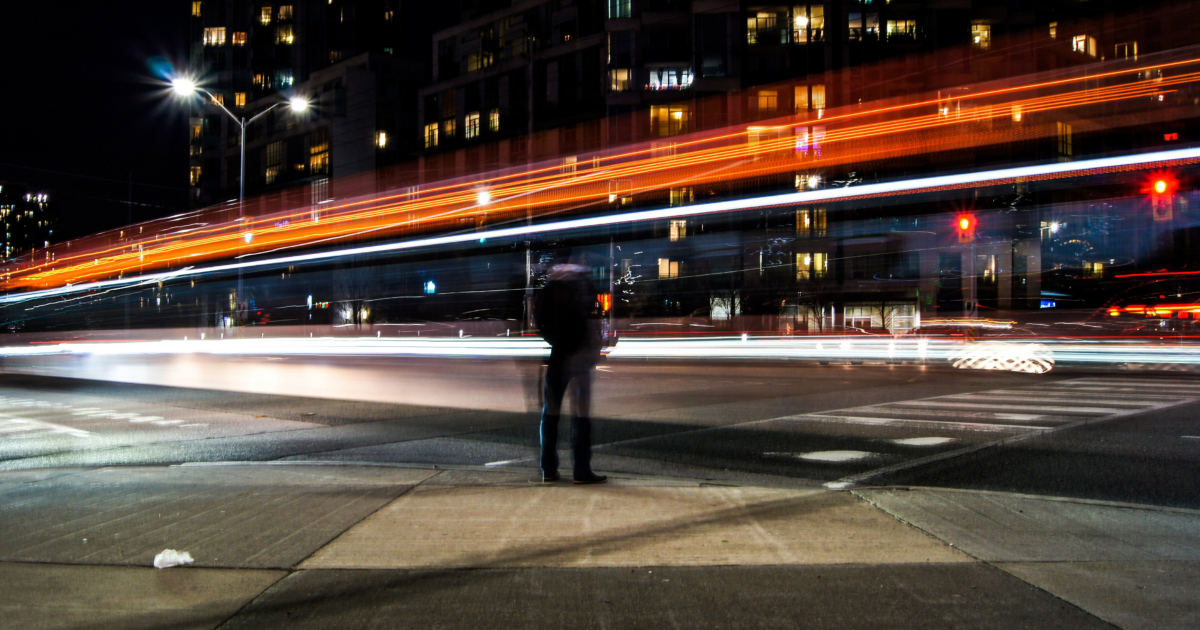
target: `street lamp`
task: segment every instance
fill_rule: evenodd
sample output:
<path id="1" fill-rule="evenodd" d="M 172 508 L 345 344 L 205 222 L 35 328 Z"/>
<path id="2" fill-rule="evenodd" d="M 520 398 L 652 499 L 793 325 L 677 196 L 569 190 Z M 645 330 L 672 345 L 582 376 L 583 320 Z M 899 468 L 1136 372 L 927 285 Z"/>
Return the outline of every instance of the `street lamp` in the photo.
<path id="1" fill-rule="evenodd" d="M 206 95 L 239 125 L 240 131 L 239 211 L 240 215 L 241 203 L 244 199 L 245 179 L 245 137 L 247 125 L 285 102 L 284 101 L 277 102 L 250 118 L 238 117 L 227 109 L 216 97 L 206 90 L 196 85 L 194 80 L 184 77 L 178 77 L 171 80 L 172 89 L 175 94 L 181 97 L 190 97 L 198 91 Z M 286 101 L 287 105 L 293 112 L 300 113 L 306 111 L 309 106 L 309 102 L 301 96 L 295 96 Z"/>

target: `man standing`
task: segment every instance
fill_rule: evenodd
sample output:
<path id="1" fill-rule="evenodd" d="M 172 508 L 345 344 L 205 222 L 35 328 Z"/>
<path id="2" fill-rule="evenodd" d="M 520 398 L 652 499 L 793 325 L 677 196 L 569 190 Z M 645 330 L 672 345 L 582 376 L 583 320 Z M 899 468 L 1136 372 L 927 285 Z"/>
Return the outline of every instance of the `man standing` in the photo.
<path id="1" fill-rule="evenodd" d="M 602 342 L 597 292 L 588 277 L 581 256 L 571 258 L 569 264 L 557 266 L 551 273 L 546 286 L 539 291 L 534 304 L 534 315 L 539 332 L 552 348 L 545 375 L 544 404 L 540 427 L 541 465 L 540 482 L 553 482 L 559 479 L 557 445 L 559 423 L 563 398 L 570 387 L 574 404 L 572 423 L 573 477 L 576 484 L 604 483 L 608 477 L 594 474 L 591 468 L 591 426 L 590 413 L 592 373 L 600 358 Z"/>

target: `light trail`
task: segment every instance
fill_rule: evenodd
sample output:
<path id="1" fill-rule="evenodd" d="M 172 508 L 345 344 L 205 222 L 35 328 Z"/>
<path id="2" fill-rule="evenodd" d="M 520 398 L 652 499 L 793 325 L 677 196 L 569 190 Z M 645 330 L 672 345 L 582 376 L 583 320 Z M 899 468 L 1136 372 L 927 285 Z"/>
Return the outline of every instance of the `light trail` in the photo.
<path id="1" fill-rule="evenodd" d="M 1027 115 L 1041 111 L 1170 93 L 1165 87 L 1195 82 L 1200 74 L 1190 73 L 1031 99 L 988 105 L 949 114 L 945 112 L 827 131 L 822 144 L 831 157 L 797 163 L 791 150 L 794 137 L 749 143 L 747 130 L 673 144 L 677 148 L 737 139 L 738 144 L 664 157 L 653 157 L 655 148 L 596 157 L 590 170 L 586 161 L 564 175 L 562 165 L 426 189 L 417 200 L 397 201 L 413 197 L 405 192 L 349 202 L 319 209 L 325 216 L 309 225 L 290 225 L 315 211 L 311 209 L 192 230 L 186 239 L 159 241 L 168 231 L 136 243 L 60 256 L 55 252 L 44 252 L 46 260 L 6 275 L 7 288 L 109 278 L 156 267 L 221 257 L 254 255 L 325 241 L 389 231 L 452 228 L 457 220 L 498 221 L 536 209 L 541 214 L 557 205 L 598 203 L 611 195 L 610 181 L 629 181 L 622 194 L 638 194 L 684 183 L 693 184 L 759 176 L 797 168 L 821 168 L 853 159 L 876 159 L 884 155 L 911 154 L 1014 140 L 1014 132 L 970 135 L 950 128 L 1008 117 L 1014 106 Z M 1030 84 L 941 99 L 891 106 L 814 120 L 808 119 L 762 129 L 791 130 L 809 125 L 858 120 L 925 105 L 955 103 L 1108 77 L 1129 76 L 1136 71 L 1196 63 L 1190 60 Z M 711 166 L 723 160 L 735 167 L 716 178 L 678 172 L 685 169 Z M 945 127 L 947 136 L 905 142 L 904 135 Z M 485 208 L 476 201 L 481 185 L 493 197 Z M 1023 138 L 1052 133 L 1044 125 L 1034 131 L 1025 130 Z M 617 164 L 618 159 L 650 154 L 652 159 Z M 859 141 L 869 144 L 850 154 L 851 144 Z M 884 137 L 901 137 L 901 142 L 884 143 Z M 173 221 L 201 216 L 192 212 Z M 774 154 L 787 154 L 793 159 L 778 159 Z M 502 181 L 522 180 L 505 186 Z M 243 239 L 251 234 L 253 244 Z M 169 227 L 177 234 L 180 226 Z"/>
<path id="2" fill-rule="evenodd" d="M 635 212 L 492 230 L 482 234 L 488 239 L 495 240 L 514 237 L 608 226 L 627 223 L 709 215 L 772 206 L 808 204 L 831 201 L 909 194 L 997 184 L 1020 180 L 1041 180 L 1131 170 L 1159 168 L 1200 161 L 1200 147 L 1170 151 L 1146 153 L 1125 156 L 1020 167 L 863 185 L 849 188 L 826 189 Z M 111 287 L 141 284 L 205 274 L 326 260 L 350 256 L 396 252 L 478 241 L 482 233 L 472 232 L 328 251 L 176 270 L 133 277 L 87 283 L 52 289 L 0 296 L 0 305 Z"/>

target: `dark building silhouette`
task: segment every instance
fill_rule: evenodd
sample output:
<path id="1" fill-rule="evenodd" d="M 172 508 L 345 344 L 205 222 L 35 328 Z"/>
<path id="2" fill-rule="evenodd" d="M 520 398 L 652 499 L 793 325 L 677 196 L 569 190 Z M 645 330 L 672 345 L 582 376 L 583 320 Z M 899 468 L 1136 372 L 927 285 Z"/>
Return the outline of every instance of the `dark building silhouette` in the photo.
<path id="1" fill-rule="evenodd" d="M 26 185 L 10 183 L 0 183 L 0 226 L 3 230 L 0 234 L 0 251 L 6 259 L 27 253 L 37 248 L 48 247 L 50 242 L 60 238 L 55 235 L 55 217 L 47 192 L 33 192 Z"/>

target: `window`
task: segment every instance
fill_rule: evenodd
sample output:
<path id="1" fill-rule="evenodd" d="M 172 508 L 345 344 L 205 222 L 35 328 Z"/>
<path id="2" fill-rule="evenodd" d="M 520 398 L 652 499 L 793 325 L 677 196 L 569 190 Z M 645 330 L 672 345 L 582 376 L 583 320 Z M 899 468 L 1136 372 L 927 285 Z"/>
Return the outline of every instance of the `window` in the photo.
<path id="1" fill-rule="evenodd" d="M 480 134 L 480 117 L 479 112 L 471 112 L 466 114 L 464 127 L 465 131 L 465 137 L 469 139 L 477 138 Z"/>
<path id="2" fill-rule="evenodd" d="M 1116 58 L 1128 59 L 1131 58 L 1135 60 L 1137 59 L 1138 52 L 1137 41 L 1118 44 L 1116 44 L 1114 54 Z"/>
<path id="3" fill-rule="evenodd" d="M 293 17 L 293 7 L 290 5 L 283 5 L 279 7 L 278 16 L 280 20 L 291 20 Z"/>
<path id="4" fill-rule="evenodd" d="M 917 32 L 917 23 L 913 20 L 888 20 L 886 24 L 887 31 L 887 38 L 891 39 L 895 38 L 900 39 L 904 38 L 911 39 L 916 38 Z"/>
<path id="5" fill-rule="evenodd" d="M 310 173 L 315 175 L 320 174 L 328 174 L 330 165 L 329 154 L 330 141 L 329 140 L 329 127 L 322 127 L 313 131 L 310 141 L 310 158 L 309 165 Z"/>
<path id="6" fill-rule="evenodd" d="M 291 87 L 294 83 L 294 77 L 291 69 L 286 69 L 277 71 L 276 76 L 276 84 L 281 88 Z"/>
<path id="7" fill-rule="evenodd" d="M 438 146 L 439 134 L 439 124 L 435 122 L 426 125 L 424 129 L 425 148 L 432 148 Z"/>
<path id="8" fill-rule="evenodd" d="M 690 67 L 675 66 L 677 67 L 666 67 L 648 68 L 649 76 L 649 82 L 645 87 L 649 90 L 676 90 L 689 89 L 693 81 L 693 75 Z"/>
<path id="9" fill-rule="evenodd" d="M 191 187 L 199 187 L 201 182 L 201 172 L 202 174 L 201 166 L 190 166 L 190 183 Z"/>
<path id="10" fill-rule="evenodd" d="M 196 0 L 191 3 L 191 13 L 192 17 L 202 17 L 202 1 Z"/>
<path id="11" fill-rule="evenodd" d="M 671 136 L 686 133 L 690 130 L 690 105 L 686 104 L 653 106 L 650 107 L 651 120 L 651 134 L 658 136 Z"/>
<path id="12" fill-rule="evenodd" d="M 1058 151 L 1061 156 L 1071 156 L 1073 153 L 1072 127 L 1069 123 L 1057 122 L 1057 139 Z"/>
<path id="13" fill-rule="evenodd" d="M 391 22 L 394 18 L 394 11 L 390 10 L 384 10 L 384 21 Z"/>
<path id="14" fill-rule="evenodd" d="M 801 253 L 796 255 L 797 280 L 803 280 L 820 279 L 825 277 L 827 272 L 828 258 L 828 254 L 824 253 Z"/>
<path id="15" fill-rule="evenodd" d="M 442 133 L 448 138 L 456 136 L 456 119 L 449 119 L 442 121 L 441 127 Z"/>
<path id="16" fill-rule="evenodd" d="M 795 94 L 794 103 L 794 111 L 797 113 L 806 112 L 809 108 L 809 91 L 808 86 L 796 86 L 794 90 Z"/>
<path id="17" fill-rule="evenodd" d="M 211 97 L 214 103 L 219 105 L 224 106 L 225 102 L 224 94 L 212 94 Z"/>
<path id="18" fill-rule="evenodd" d="M 468 54 L 467 59 L 467 72 L 471 72 L 489 67 L 494 64 L 494 53 L 486 51 L 476 51 Z"/>
<path id="19" fill-rule="evenodd" d="M 807 237 L 823 237 L 826 233 L 826 211 L 824 207 L 808 208 L 797 210 L 796 216 L 797 220 L 797 232 L 798 236 Z"/>
<path id="20" fill-rule="evenodd" d="M 276 34 L 275 43 L 278 44 L 290 45 L 294 43 L 294 26 L 289 24 L 287 25 L 281 25 L 276 27 Z"/>
<path id="21" fill-rule="evenodd" d="M 500 127 L 500 109 L 492 109 L 489 113 L 489 132 L 498 132 Z"/>
<path id="22" fill-rule="evenodd" d="M 803 43 L 823 41 L 824 23 L 824 6 L 812 6 L 809 10 L 801 5 L 794 13 L 792 41 L 796 43 Z"/>
<path id="23" fill-rule="evenodd" d="M 987 50 L 990 48 L 991 36 L 991 29 L 989 24 L 972 23 L 972 45 L 976 48 L 982 50 Z"/>
<path id="24" fill-rule="evenodd" d="M 694 202 L 694 189 L 690 187 L 683 187 L 670 189 L 669 205 L 673 207 L 679 206 L 688 205 Z M 674 231 L 676 221 L 672 221 L 672 228 Z M 682 224 L 686 224 L 685 220 Z M 672 240 L 677 240 L 673 238 Z"/>
<path id="25" fill-rule="evenodd" d="M 777 109 L 778 93 L 773 90 L 760 90 L 757 95 L 756 102 L 757 108 L 760 113 L 767 114 L 772 113 Z"/>
<path id="26" fill-rule="evenodd" d="M 261 8 L 260 15 L 260 24 L 265 25 L 271 24 L 272 20 L 273 8 L 269 5 L 268 5 Z"/>
<path id="27" fill-rule="evenodd" d="M 631 0 L 607 0 L 607 15 L 608 19 L 630 18 L 632 13 L 631 10 Z"/>
<path id="28" fill-rule="evenodd" d="M 686 237 L 687 233 L 687 220 L 671 220 L 669 228 L 669 240 L 674 242 Z"/>
<path id="29" fill-rule="evenodd" d="M 267 166 L 265 174 L 266 184 L 270 185 L 275 183 L 282 172 L 282 164 L 284 151 L 282 140 L 268 144 L 266 151 L 266 162 Z"/>
<path id="30" fill-rule="evenodd" d="M 270 76 L 264 73 L 256 73 L 253 80 L 254 85 L 262 89 L 269 89 L 272 85 Z"/>
<path id="31" fill-rule="evenodd" d="M 658 277 L 661 279 L 677 278 L 680 273 L 680 262 L 676 261 L 671 261 L 665 258 L 660 258 L 658 261 Z"/>
<path id="32" fill-rule="evenodd" d="M 632 70 L 628 69 L 613 69 L 609 71 L 610 79 L 610 90 L 616 92 L 629 91 L 631 88 L 631 78 Z"/>
<path id="33" fill-rule="evenodd" d="M 1051 22 L 1049 25 L 1049 34 L 1051 39 L 1056 39 L 1057 31 L 1057 22 Z"/>
<path id="34" fill-rule="evenodd" d="M 382 149 L 386 147 L 388 141 L 388 137 L 386 131 L 378 131 L 376 137 L 376 143 L 378 148 Z"/>
<path id="35" fill-rule="evenodd" d="M 820 111 L 826 108 L 826 100 L 825 85 L 812 85 L 812 96 L 811 103 L 812 109 Z"/>
<path id="36" fill-rule="evenodd" d="M 225 27 L 208 27 L 204 29 L 203 36 L 203 42 L 205 46 L 220 46 L 226 44 L 226 31 Z"/>
<path id="37" fill-rule="evenodd" d="M 247 41 L 247 32 L 234 32 L 232 35 L 232 44 L 235 46 L 244 46 Z"/>
<path id="38" fill-rule="evenodd" d="M 1077 35 L 1072 38 L 1072 51 L 1082 53 L 1094 57 L 1097 55 L 1096 46 L 1096 41 L 1094 37 L 1083 35 Z"/>

